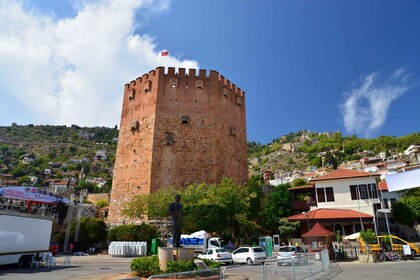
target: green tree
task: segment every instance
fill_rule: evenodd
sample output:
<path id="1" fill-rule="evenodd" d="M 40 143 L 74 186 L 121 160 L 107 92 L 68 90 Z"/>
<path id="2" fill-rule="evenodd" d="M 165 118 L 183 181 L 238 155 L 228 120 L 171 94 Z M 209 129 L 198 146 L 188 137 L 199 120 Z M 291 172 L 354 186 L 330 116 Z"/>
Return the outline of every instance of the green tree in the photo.
<path id="1" fill-rule="evenodd" d="M 156 228 L 152 226 L 143 223 L 139 225 L 123 225 L 115 227 L 109 230 L 108 235 L 108 241 L 145 241 L 149 244 L 151 244 L 153 238 L 158 238 L 158 232 Z"/>
<path id="2" fill-rule="evenodd" d="M 292 186 L 289 184 L 283 184 L 275 187 L 272 193 L 266 198 L 264 208 L 265 226 L 270 232 L 274 232 L 278 228 L 278 224 L 279 218 L 286 217 L 292 214 L 290 206 L 291 201 L 291 197 L 290 193 L 287 189 Z"/>
<path id="3" fill-rule="evenodd" d="M 407 196 L 402 198 L 399 202 L 395 203 L 392 208 L 392 213 L 396 221 L 406 225 L 413 226 L 415 221 L 419 221 L 420 219 L 420 196 Z"/>
<path id="4" fill-rule="evenodd" d="M 79 242 L 76 243 L 79 249 L 84 251 L 93 246 L 104 248 L 106 246 L 107 236 L 107 227 L 105 223 L 102 219 L 83 217 L 80 222 Z M 70 242 L 75 243 L 74 239 L 76 228 L 76 221 L 73 221 L 71 225 L 70 234 Z M 64 244 L 65 232 L 61 232 L 58 237 L 58 241 L 62 244 Z"/>
<path id="5" fill-rule="evenodd" d="M 286 238 L 289 242 L 290 245 L 290 238 L 292 234 L 296 232 L 300 225 L 300 223 L 299 221 L 295 222 L 291 222 L 289 221 L 285 218 L 279 218 L 277 222 L 278 226 L 278 230 L 281 236 L 281 238 Z"/>
<path id="6" fill-rule="evenodd" d="M 187 205 L 184 209 L 184 219 L 183 228 L 184 232 L 190 232 L 190 233 L 201 230 L 205 230 L 207 232 L 213 232 L 221 235 L 226 228 L 229 222 L 225 214 L 227 210 L 225 207 L 215 204 L 197 204 L 192 206 Z"/>

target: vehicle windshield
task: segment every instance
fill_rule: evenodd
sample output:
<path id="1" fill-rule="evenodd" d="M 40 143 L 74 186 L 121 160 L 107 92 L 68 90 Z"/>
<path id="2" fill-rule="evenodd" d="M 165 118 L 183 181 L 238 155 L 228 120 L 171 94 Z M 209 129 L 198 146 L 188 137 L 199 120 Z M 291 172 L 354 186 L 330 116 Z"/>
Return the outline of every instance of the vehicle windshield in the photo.
<path id="1" fill-rule="evenodd" d="M 282 252 L 294 252 L 295 250 L 295 248 L 293 247 L 283 247 L 279 248 L 279 251 Z"/>
<path id="2" fill-rule="evenodd" d="M 227 252 L 225 249 L 221 248 L 222 249 L 218 249 L 214 250 L 218 253 L 221 252 Z"/>
<path id="3" fill-rule="evenodd" d="M 256 252 L 264 252 L 264 250 L 263 249 L 259 247 L 257 247 L 253 248 L 253 251 Z"/>

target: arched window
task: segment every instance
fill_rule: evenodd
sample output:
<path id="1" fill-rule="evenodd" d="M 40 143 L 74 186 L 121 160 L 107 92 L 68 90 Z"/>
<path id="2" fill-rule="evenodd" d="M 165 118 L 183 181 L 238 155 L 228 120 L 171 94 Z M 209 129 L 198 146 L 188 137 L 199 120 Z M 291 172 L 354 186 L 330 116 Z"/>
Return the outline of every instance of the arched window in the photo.
<path id="1" fill-rule="evenodd" d="M 334 233 L 337 234 L 337 231 L 340 231 L 341 234 L 343 234 L 343 229 L 341 224 L 336 224 L 334 228 Z"/>

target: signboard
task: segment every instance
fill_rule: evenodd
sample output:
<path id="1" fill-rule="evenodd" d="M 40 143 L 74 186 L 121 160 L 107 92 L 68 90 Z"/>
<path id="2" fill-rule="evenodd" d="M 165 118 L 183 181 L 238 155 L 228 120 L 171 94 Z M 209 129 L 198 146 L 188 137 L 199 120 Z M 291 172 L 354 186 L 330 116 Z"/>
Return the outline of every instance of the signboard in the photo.
<path id="1" fill-rule="evenodd" d="M 35 187 L 21 186 L 14 186 L 12 187 L 6 187 L 0 188 L 0 197 L 7 199 L 15 199 L 34 202 L 43 203 L 57 203 L 60 201 L 68 205 L 69 200 L 65 198 L 61 198 L 56 196 L 51 192 L 47 192 Z"/>
<path id="2" fill-rule="evenodd" d="M 389 192 L 397 191 L 402 190 L 408 189 L 415 188 L 420 186 L 420 169 L 414 169 L 416 170 L 412 170 L 404 172 L 386 175 L 385 176 L 388 189 Z"/>
<path id="3" fill-rule="evenodd" d="M 403 246 L 402 244 L 403 250 L 403 254 L 406 255 L 411 255 L 411 249 L 409 245 L 404 244 Z"/>

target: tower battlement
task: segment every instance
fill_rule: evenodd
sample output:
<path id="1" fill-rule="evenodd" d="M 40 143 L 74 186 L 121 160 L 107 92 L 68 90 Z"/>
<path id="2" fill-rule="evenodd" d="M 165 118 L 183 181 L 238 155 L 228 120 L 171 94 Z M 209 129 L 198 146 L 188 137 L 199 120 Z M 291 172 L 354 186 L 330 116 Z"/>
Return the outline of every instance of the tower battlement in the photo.
<path id="1" fill-rule="evenodd" d="M 197 74 L 197 69 L 188 69 L 188 73 L 186 72 L 186 68 L 182 68 L 168 67 L 169 68 L 162 67 L 158 67 L 154 70 L 152 70 L 130 82 L 125 84 L 125 89 L 129 90 L 135 87 L 137 83 L 145 82 L 152 79 L 156 76 L 162 76 L 168 79 L 175 78 L 180 80 L 187 79 L 202 79 L 209 83 L 216 81 L 218 81 L 220 85 L 222 85 L 229 89 L 234 93 L 244 98 L 245 93 L 244 91 L 222 75 L 220 75 L 217 71 L 213 70 L 208 71 L 204 69 L 199 69 Z M 167 72 L 164 70 L 167 69 Z"/>

